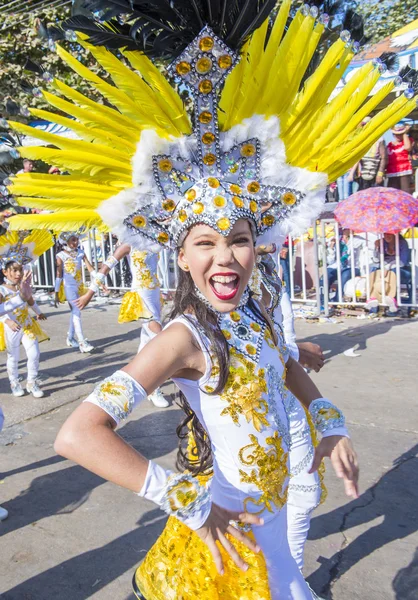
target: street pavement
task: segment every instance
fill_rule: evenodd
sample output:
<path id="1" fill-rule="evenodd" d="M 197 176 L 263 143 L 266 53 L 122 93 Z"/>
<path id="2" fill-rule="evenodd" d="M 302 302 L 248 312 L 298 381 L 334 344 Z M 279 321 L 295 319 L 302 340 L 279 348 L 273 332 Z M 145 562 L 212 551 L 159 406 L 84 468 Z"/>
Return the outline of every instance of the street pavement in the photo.
<path id="1" fill-rule="evenodd" d="M 44 325 L 52 340 L 42 344 L 41 373 L 46 397 L 37 401 L 29 396 L 17 399 L 10 396 L 4 362 L 1 367 L 0 401 L 6 416 L 5 428 L 0 435 L 0 503 L 10 512 L 9 519 L 0 524 L 0 599 L 5 600 L 133 600 L 131 581 L 134 570 L 164 527 L 165 515 L 148 502 L 103 480 L 55 454 L 53 444 L 58 429 L 77 404 L 88 395 L 97 382 L 128 362 L 137 350 L 139 329 L 135 324 L 117 325 L 117 305 L 94 305 L 83 312 L 83 325 L 87 336 L 96 349 L 92 355 L 83 355 L 64 346 L 69 312 L 64 308 L 44 307 L 49 319 Z M 326 478 L 329 493 L 327 501 L 314 512 L 306 554 L 305 573 L 314 589 L 333 600 L 418 600 L 418 594 L 418 404 L 418 320 L 388 319 L 379 321 L 338 319 L 333 323 L 297 321 L 297 337 L 321 344 L 328 360 L 321 374 L 312 374 L 323 395 L 330 398 L 344 410 L 361 463 L 361 496 L 353 501 L 346 497 L 341 483 L 328 468 Z M 168 409 L 156 409 L 148 402 L 143 403 L 119 431 L 120 435 L 148 457 L 167 467 L 174 467 L 177 442 L 175 430 L 182 414 L 175 402 L 175 387 L 166 383 L 164 390 L 173 403 Z M 360 356 L 346 356 L 343 352 L 354 347 Z"/>

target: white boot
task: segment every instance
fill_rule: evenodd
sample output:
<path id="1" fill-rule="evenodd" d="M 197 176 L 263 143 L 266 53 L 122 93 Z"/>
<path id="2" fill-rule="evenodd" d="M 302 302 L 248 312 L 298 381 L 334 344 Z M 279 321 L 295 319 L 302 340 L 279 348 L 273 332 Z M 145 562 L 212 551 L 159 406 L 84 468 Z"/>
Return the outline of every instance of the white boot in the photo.
<path id="1" fill-rule="evenodd" d="M 81 353 L 89 353 L 93 351 L 94 349 L 94 347 L 88 342 L 89 341 L 85 339 L 79 342 L 79 349 Z"/>
<path id="2" fill-rule="evenodd" d="M 8 515 L 8 511 L 2 507 L 0 505 L 0 521 L 7 519 Z"/>
<path id="3" fill-rule="evenodd" d="M 12 395 L 16 397 L 20 397 L 24 396 L 24 391 L 19 381 L 17 380 L 10 382 L 11 387 Z"/>
<path id="4" fill-rule="evenodd" d="M 169 403 L 165 398 L 160 388 L 157 388 L 152 394 L 148 396 L 148 398 L 154 405 L 155 406 L 159 408 L 165 408 L 169 406 Z"/>
<path id="5" fill-rule="evenodd" d="M 27 384 L 26 389 L 28 393 L 33 395 L 34 398 L 42 398 L 44 395 L 44 393 L 40 388 L 37 382 L 29 382 L 28 380 Z"/>
<path id="6" fill-rule="evenodd" d="M 69 332 L 67 334 L 66 344 L 68 348 L 69 347 L 77 348 L 79 347 L 79 343 L 78 342 L 74 337 L 70 337 Z"/>

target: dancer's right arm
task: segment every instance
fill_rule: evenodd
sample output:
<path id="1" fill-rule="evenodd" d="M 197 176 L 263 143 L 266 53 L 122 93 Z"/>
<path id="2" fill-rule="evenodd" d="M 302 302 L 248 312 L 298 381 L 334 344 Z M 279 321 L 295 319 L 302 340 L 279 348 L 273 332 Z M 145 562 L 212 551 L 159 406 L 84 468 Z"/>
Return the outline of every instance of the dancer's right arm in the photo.
<path id="1" fill-rule="evenodd" d="M 134 406 L 170 378 L 179 377 L 195 380 L 202 378 L 206 368 L 205 358 L 188 329 L 180 324 L 173 324 L 148 343 L 129 365 L 97 386 L 95 392 L 73 412 L 64 424 L 55 441 L 55 451 L 106 479 L 131 490 L 155 502 L 162 507 L 169 494 L 166 484 L 170 482 L 169 474 L 158 465 L 149 461 L 126 442 L 114 430 L 119 419 L 128 417 Z M 254 551 L 258 551 L 257 546 L 242 532 L 232 526 L 230 520 L 240 521 L 251 524 L 262 525 L 262 519 L 248 513 L 236 514 L 212 504 L 208 501 L 198 513 L 183 521 L 197 533 L 210 548 L 219 572 L 223 570 L 221 554 L 216 542 L 220 543 L 240 568 L 246 570 L 247 566 L 227 539 L 224 533 L 229 533 L 244 543 Z"/>
<path id="2" fill-rule="evenodd" d="M 103 263 L 96 276 L 99 281 L 96 285 L 91 285 L 87 292 L 74 301 L 77 307 L 82 310 L 88 305 L 96 292 L 96 287 L 101 283 L 104 285 L 105 278 L 114 266 L 130 253 L 131 247 L 127 244 L 121 244 L 115 251 L 112 256 Z"/>

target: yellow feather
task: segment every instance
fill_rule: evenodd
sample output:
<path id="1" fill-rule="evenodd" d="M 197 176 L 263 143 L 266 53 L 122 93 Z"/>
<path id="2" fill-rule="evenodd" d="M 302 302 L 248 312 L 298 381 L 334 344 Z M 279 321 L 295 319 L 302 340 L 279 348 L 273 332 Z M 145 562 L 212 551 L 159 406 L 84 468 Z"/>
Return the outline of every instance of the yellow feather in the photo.
<path id="1" fill-rule="evenodd" d="M 343 174 L 360 159 L 378 139 L 393 125 L 401 119 L 408 115 L 414 108 L 415 104 L 415 99 L 409 100 L 403 95 L 396 99 L 393 103 L 375 115 L 368 124 L 359 129 L 357 135 L 352 136 L 346 143 L 337 148 L 333 149 L 331 156 L 324 153 L 318 163 L 319 170 L 329 172 L 329 180 L 332 181 L 338 176 Z"/>
<path id="2" fill-rule="evenodd" d="M 86 180 L 77 179 L 69 175 L 61 176 L 49 175 L 38 176 L 42 174 L 26 173 L 21 173 L 11 177 L 12 185 L 11 190 L 14 195 L 20 193 L 20 190 L 26 189 L 25 194 L 32 195 L 31 190 L 33 191 L 33 195 L 48 195 L 49 190 L 72 194 L 73 193 L 98 196 L 107 197 L 118 192 L 118 189 L 112 186 L 99 184 L 94 182 L 90 178 Z"/>
<path id="3" fill-rule="evenodd" d="M 258 28 L 251 38 L 249 45 L 247 58 L 244 62 L 245 68 L 242 75 L 241 86 L 241 90 L 251 90 L 251 93 L 247 93 L 241 105 L 234 115 L 234 123 L 239 123 L 245 118 L 253 115 L 253 107 L 256 102 L 260 83 L 259 79 L 260 73 L 258 69 L 260 58 L 264 48 L 269 24 L 268 19 L 266 19 L 262 26 Z"/>
<path id="4" fill-rule="evenodd" d="M 301 22 L 299 28 L 289 29 L 280 48 L 275 63 L 279 67 L 271 85 L 268 89 L 268 94 L 265 101 L 267 109 L 265 113 L 269 116 L 273 114 L 281 115 L 293 101 L 298 91 L 300 82 L 305 72 L 309 62 L 306 57 L 309 48 L 310 50 L 309 41 L 313 33 L 313 29 L 315 21 L 314 18 L 309 16 L 304 18 Z M 277 94 L 277 89 L 281 89 L 282 93 Z"/>
<path id="5" fill-rule="evenodd" d="M 144 127 L 150 127 L 156 129 L 163 129 L 168 125 L 161 127 L 158 122 L 154 117 L 153 107 L 145 97 L 143 97 L 141 106 L 136 103 L 125 93 L 116 87 L 111 85 L 93 73 L 90 69 L 86 67 L 65 50 L 61 46 L 57 45 L 57 53 L 75 72 L 88 81 L 108 100 L 120 110 L 123 115 L 126 115 Z"/>
<path id="6" fill-rule="evenodd" d="M 116 110 L 110 117 L 103 111 L 101 105 L 86 108 L 75 105 L 46 91 L 43 91 L 44 96 L 48 103 L 58 109 L 78 119 L 88 127 L 94 128 L 97 127 L 106 127 L 114 135 L 125 136 L 130 143 L 137 143 L 140 138 L 140 133 L 141 129 L 138 125 L 135 132 L 132 128 L 126 126 L 122 119 L 119 119 L 119 114 Z"/>
<path id="7" fill-rule="evenodd" d="M 116 177 L 121 179 L 125 179 L 127 184 L 131 184 L 131 168 L 128 162 L 122 163 L 109 157 L 97 156 L 94 152 L 93 145 L 90 152 L 61 151 L 54 149 L 39 147 L 19 147 L 20 156 L 33 160 L 43 160 L 49 164 L 55 165 L 66 171 L 73 172 L 79 172 L 85 175 L 95 175 L 102 172 L 106 175 Z"/>
<path id="8" fill-rule="evenodd" d="M 129 156 L 133 155 L 135 151 L 135 145 L 126 140 L 121 140 L 119 136 L 114 135 L 107 131 L 95 128 L 94 130 L 87 128 L 76 120 L 65 117 L 61 115 L 44 110 L 29 108 L 31 114 L 37 118 L 46 120 L 63 126 L 68 128 L 78 135 L 81 138 L 89 142 L 95 143 L 100 142 L 112 148 L 115 148 L 123 152 Z"/>
<path id="9" fill-rule="evenodd" d="M 141 107 L 141 111 L 147 113 L 149 117 L 152 117 L 159 128 L 166 129 L 168 133 L 174 136 L 180 136 L 181 132 L 176 125 L 166 113 L 160 104 L 159 99 L 152 88 L 146 83 L 142 77 L 130 69 L 115 56 L 105 48 L 93 46 L 83 41 L 82 45 L 89 50 L 102 67 L 110 74 L 117 87 L 129 96 L 136 105 Z"/>
<path id="10" fill-rule="evenodd" d="M 159 100 L 166 113 L 170 115 L 173 122 L 176 126 L 183 134 L 188 135 L 192 132 L 191 124 L 183 103 L 179 95 L 156 66 L 143 54 L 137 51 L 124 51 L 123 53 L 133 68 L 138 70 L 147 82 L 159 96 Z"/>
<path id="11" fill-rule="evenodd" d="M 101 231 L 106 231 L 107 229 L 98 213 L 93 210 L 85 209 L 87 210 L 72 210 L 53 213 L 23 215 L 14 215 L 8 219 L 8 223 L 10 231 L 16 231 L 30 229 L 37 229 L 50 230 L 59 232 L 64 231 L 77 231 L 83 229 L 87 230 L 95 227 Z"/>
<path id="12" fill-rule="evenodd" d="M 53 145 L 63 150 L 67 150 L 76 152 L 87 153 L 92 152 L 92 145 L 88 142 L 66 138 L 62 136 L 35 129 L 34 128 L 15 121 L 9 121 L 10 126 L 16 131 L 28 136 L 33 136 L 51 145 Z M 126 165 L 126 154 L 125 154 L 113 148 L 111 152 L 108 147 L 100 144 L 95 144 L 93 148 L 94 154 L 98 157 L 102 157 L 106 159 L 111 155 L 112 159 Z"/>
<path id="13" fill-rule="evenodd" d="M 301 167 L 312 156 L 317 156 L 320 149 L 324 149 L 332 140 L 342 128 L 346 126 L 351 120 L 353 115 L 357 111 L 367 98 L 380 76 L 377 68 L 367 74 L 363 82 L 359 85 L 354 93 L 347 97 L 341 99 L 342 93 L 337 96 L 333 101 L 326 106 L 317 120 L 310 133 L 305 139 L 304 143 L 300 145 L 299 152 L 296 158 L 304 156 L 300 163 Z"/>
<path id="14" fill-rule="evenodd" d="M 62 199 L 62 194 L 59 194 L 59 198 L 53 197 L 52 196 L 47 198 L 43 197 L 24 196 L 20 195 L 14 198 L 18 205 L 21 206 L 31 208 L 36 208 L 44 210 L 59 211 L 73 209 L 91 209 L 95 210 L 99 207 L 103 200 L 104 199 L 98 199 L 88 198 L 87 200 L 84 194 L 78 200 L 74 197 L 66 199 Z"/>
<path id="15" fill-rule="evenodd" d="M 9 229 L 5 235 L 0 236 L 0 247 L 7 245 L 14 245 L 21 241 L 23 245 L 33 245 L 32 248 L 33 255 L 37 257 L 41 255 L 54 245 L 54 241 L 52 235 L 46 231 L 31 231 L 22 238 L 23 229 L 19 231 L 10 231 Z"/>
<path id="16" fill-rule="evenodd" d="M 323 59 L 314 72 L 306 81 L 302 90 L 297 96 L 292 107 L 289 109 L 290 115 L 286 122 L 286 128 L 290 128 L 293 123 L 312 101 L 316 102 L 314 98 L 318 91 L 325 85 L 330 72 L 334 70 L 337 66 L 339 61 L 345 52 L 345 43 L 339 39 L 330 47 Z M 341 69 L 340 79 L 344 72 Z"/>
<path id="17" fill-rule="evenodd" d="M 342 142 L 346 140 L 358 126 L 362 122 L 365 117 L 371 114 L 388 94 L 392 92 L 395 86 L 394 81 L 389 81 L 360 108 L 353 116 L 347 125 L 333 138 L 333 146 L 337 147 Z"/>
<path id="18" fill-rule="evenodd" d="M 236 101 L 240 92 L 242 76 L 245 70 L 245 62 L 247 59 L 249 41 L 247 41 L 242 48 L 240 61 L 231 72 L 226 79 L 218 111 L 219 126 L 224 131 L 230 129 L 232 120 L 234 115 Z"/>
<path id="19" fill-rule="evenodd" d="M 56 185 L 59 181 L 61 186 L 73 187 L 76 189 L 85 190 L 87 194 L 90 189 L 95 190 L 108 189 L 111 196 L 116 190 L 125 189 L 127 186 L 126 181 L 117 178 L 113 179 L 104 178 L 103 175 L 94 177 L 87 175 L 83 175 L 79 173 L 72 175 L 65 175 L 65 181 L 56 175 L 37 173 L 20 173 L 14 176 L 11 176 L 12 182 L 16 181 L 21 182 L 29 181 L 36 185 L 47 184 Z"/>

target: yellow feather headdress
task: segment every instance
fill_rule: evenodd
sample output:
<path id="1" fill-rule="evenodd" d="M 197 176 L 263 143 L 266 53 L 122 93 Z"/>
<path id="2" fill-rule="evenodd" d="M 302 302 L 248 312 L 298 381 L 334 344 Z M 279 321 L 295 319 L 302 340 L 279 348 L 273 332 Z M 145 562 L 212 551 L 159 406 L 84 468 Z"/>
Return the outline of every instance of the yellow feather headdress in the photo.
<path id="1" fill-rule="evenodd" d="M 372 118 L 364 128 L 359 125 L 393 91 L 394 83 L 386 84 L 376 95 L 369 97 L 385 65 L 378 60 L 363 66 L 339 92 L 334 92 L 355 52 L 348 32 L 343 31 L 308 78 L 306 74 L 325 28 L 326 19 L 303 7 L 290 19 L 291 0 L 284 0 L 274 20 L 267 15 L 276 3 L 272 0 L 253 2 L 237 0 L 229 14 L 220 13 L 220 3 L 209 2 L 210 12 L 198 16 L 187 2 L 166 9 L 167 15 L 153 15 L 150 0 L 146 1 L 150 22 L 161 23 L 142 37 L 145 52 L 163 47 L 174 59 L 168 70 L 169 80 L 158 69 L 115 24 L 118 3 L 104 2 L 112 17 L 109 23 L 98 22 L 79 17 L 66 25 L 79 31 L 78 40 L 108 73 L 113 85 L 89 70 L 60 46 L 57 50 L 59 57 L 97 90 L 111 106 L 97 103 L 55 79 L 52 83 L 54 93 L 44 92 L 45 99 L 68 118 L 48 111 L 31 110 L 34 115 L 70 127 L 80 139 L 69 140 L 12 122 L 11 126 L 21 133 L 35 135 L 53 148 L 21 147 L 21 157 L 43 160 L 68 172 L 68 176 L 21 174 L 11 179 L 10 190 L 19 204 L 50 210 L 50 214 L 12 216 L 10 228 L 48 228 L 60 231 L 96 227 L 110 230 L 135 247 L 179 245 L 190 226 L 204 222 L 226 235 L 239 217 L 251 220 L 257 235 L 306 227 L 321 210 L 327 184 L 346 172 L 386 130 L 415 108 L 414 91 L 409 89 Z M 171 84 L 173 80 L 191 92 L 194 112 L 190 117 L 178 93 Z M 104 45 L 122 48 L 122 60 L 106 49 Z M 131 27 L 135 14 L 124 16 Z"/>
<path id="2" fill-rule="evenodd" d="M 3 268 L 7 263 L 12 261 L 24 266 L 35 260 L 46 251 L 53 246 L 54 241 L 52 235 L 46 231 L 35 231 L 30 232 L 26 231 L 13 232 L 9 231 L 0 237 L 0 267 Z"/>

